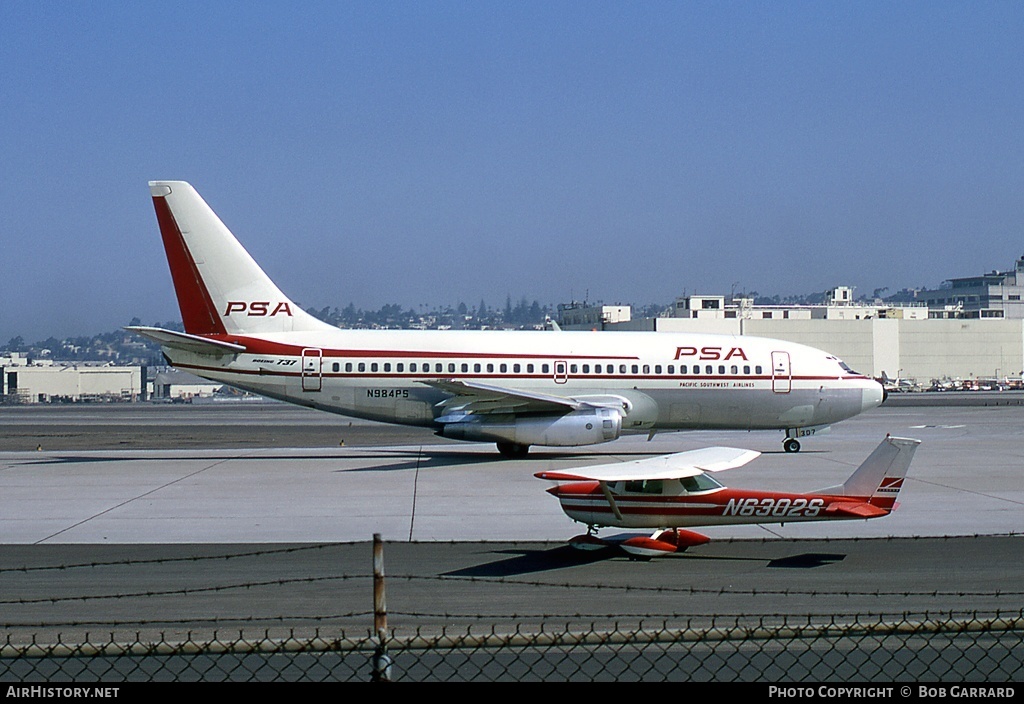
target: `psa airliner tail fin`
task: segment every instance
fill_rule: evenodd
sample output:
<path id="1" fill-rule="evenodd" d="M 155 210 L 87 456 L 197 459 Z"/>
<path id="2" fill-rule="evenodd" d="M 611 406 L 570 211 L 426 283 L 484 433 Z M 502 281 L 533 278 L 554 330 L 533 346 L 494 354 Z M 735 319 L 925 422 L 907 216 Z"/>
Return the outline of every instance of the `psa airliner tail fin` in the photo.
<path id="1" fill-rule="evenodd" d="M 304 311 L 281 292 L 191 185 L 181 181 L 152 181 L 149 185 L 185 329 L 191 335 L 247 334 L 334 329 Z"/>

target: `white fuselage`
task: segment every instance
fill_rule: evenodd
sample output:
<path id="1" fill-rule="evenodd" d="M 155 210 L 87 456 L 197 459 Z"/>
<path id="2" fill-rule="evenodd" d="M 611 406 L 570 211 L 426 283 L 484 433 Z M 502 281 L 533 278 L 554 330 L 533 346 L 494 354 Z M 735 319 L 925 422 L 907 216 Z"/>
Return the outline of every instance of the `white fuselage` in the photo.
<path id="1" fill-rule="evenodd" d="M 881 404 L 883 390 L 877 382 L 854 372 L 825 352 L 797 344 L 756 337 L 636 332 L 505 331 L 399 331 L 336 330 L 220 336 L 225 341 L 245 345 L 246 351 L 217 357 L 164 348 L 172 364 L 195 374 L 274 398 L 344 415 L 403 424 L 433 426 L 451 395 L 423 382 L 442 380 L 466 380 L 508 388 L 576 398 L 613 397 L 626 400 L 622 431 L 709 428 L 738 429 L 795 429 L 829 425 Z"/>
<path id="2" fill-rule="evenodd" d="M 160 343 L 171 363 L 201 376 L 278 399 L 341 414 L 388 422 L 432 427 L 447 438 L 495 441 L 502 453 L 514 457 L 530 446 L 579 446 L 615 440 L 622 432 L 696 428 L 749 429 L 781 428 L 788 430 L 787 451 L 800 448 L 795 438 L 879 405 L 883 388 L 821 350 L 765 338 L 652 332 L 426 331 L 339 330 L 316 319 L 285 296 L 189 183 L 178 181 L 154 181 L 150 189 L 186 332 L 136 326 L 128 328 Z"/>

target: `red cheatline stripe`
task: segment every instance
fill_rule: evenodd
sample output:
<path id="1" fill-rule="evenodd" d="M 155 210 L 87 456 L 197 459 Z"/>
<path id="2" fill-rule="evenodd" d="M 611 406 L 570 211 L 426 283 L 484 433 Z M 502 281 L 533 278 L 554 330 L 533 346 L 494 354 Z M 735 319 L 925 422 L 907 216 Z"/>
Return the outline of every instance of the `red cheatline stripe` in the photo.
<path id="1" fill-rule="evenodd" d="M 415 359 L 419 358 L 442 359 L 471 359 L 546 360 L 550 361 L 575 359 L 619 361 L 634 361 L 637 357 L 584 355 L 561 355 L 526 353 L 457 351 L 404 350 L 386 349 L 338 349 L 322 348 L 323 357 L 398 359 Z M 298 355 L 305 349 L 318 349 L 311 346 L 270 341 L 260 338 L 235 335 L 227 335 L 221 340 L 246 345 L 248 353 L 259 354 Z M 339 329 L 339 334 L 344 334 L 343 330 Z"/>
<path id="2" fill-rule="evenodd" d="M 153 201 L 160 230 L 186 332 L 199 335 L 226 334 L 226 330 L 219 316 L 192 257 L 186 246 L 179 228 L 164 197 L 154 196 Z"/>
<path id="3" fill-rule="evenodd" d="M 442 372 L 431 371 L 405 372 L 372 372 L 368 371 L 334 372 L 328 369 L 321 370 L 319 375 L 326 378 L 398 380 L 405 379 L 509 379 L 552 379 L 552 374 L 501 372 L 474 372 L 448 371 L 446 367 Z M 566 375 L 574 381 L 587 380 L 601 380 L 625 382 L 650 381 L 732 381 L 767 382 L 771 377 L 726 377 L 650 375 L 588 374 L 579 373 Z M 203 371 L 248 375 L 289 377 L 302 375 L 297 371 L 290 372 L 267 368 L 257 369 L 246 369 L 234 367 L 219 367 L 176 363 L 175 366 Z M 447 353 L 408 353 L 404 358 L 412 360 L 427 358 L 446 358 Z M 364 357 L 365 353 L 352 351 L 343 356 Z M 324 350 L 324 358 L 344 355 Z M 294 347 L 292 354 L 299 357 L 302 347 Z M 801 377 L 800 380 L 818 380 L 818 377 Z M 229 341 L 246 344 L 232 336 Z M 768 392 L 772 390 L 766 387 L 758 390 Z"/>
<path id="4" fill-rule="evenodd" d="M 227 334 L 223 332 L 219 334 L 204 333 L 217 340 L 244 345 L 248 354 L 300 356 L 305 349 L 319 349 L 324 360 L 335 358 L 348 359 L 399 359 L 404 361 L 439 360 L 501 360 L 530 362 L 543 361 L 552 363 L 573 360 L 577 363 L 602 361 L 607 362 L 635 362 L 637 357 L 586 355 L 588 354 L 515 353 L 378 349 L 340 349 L 318 348 L 307 345 L 276 342 L 254 337 Z M 770 375 L 729 375 L 685 374 L 585 373 L 579 372 L 566 372 L 564 376 L 574 379 L 602 378 L 613 379 L 680 381 L 680 382 L 711 381 L 725 382 L 738 381 L 754 382 L 772 380 Z M 812 382 L 837 380 L 833 375 L 794 375 L 786 379 L 793 382 Z M 444 372 L 468 378 L 469 372 Z M 860 380 L 868 377 L 846 377 L 838 381 Z M 245 374 L 245 370 L 230 370 Z M 338 333 L 343 334 L 345 330 L 339 329 Z M 490 372 L 484 376 L 494 376 Z"/>

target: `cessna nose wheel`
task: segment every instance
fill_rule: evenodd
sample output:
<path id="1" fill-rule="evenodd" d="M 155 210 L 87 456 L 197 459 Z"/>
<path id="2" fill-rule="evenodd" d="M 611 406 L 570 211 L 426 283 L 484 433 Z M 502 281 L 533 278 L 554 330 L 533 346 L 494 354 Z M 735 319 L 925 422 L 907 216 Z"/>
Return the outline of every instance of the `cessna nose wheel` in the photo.
<path id="1" fill-rule="evenodd" d="M 799 452 L 801 446 L 800 445 L 799 441 L 794 438 L 788 438 L 784 440 L 783 445 L 785 452 L 792 453 Z"/>

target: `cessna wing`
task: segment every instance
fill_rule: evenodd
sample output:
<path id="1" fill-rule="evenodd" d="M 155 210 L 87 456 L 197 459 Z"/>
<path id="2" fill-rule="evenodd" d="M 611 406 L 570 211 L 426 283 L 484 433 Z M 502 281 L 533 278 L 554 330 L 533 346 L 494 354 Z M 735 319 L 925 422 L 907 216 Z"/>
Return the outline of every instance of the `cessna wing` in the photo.
<path id="1" fill-rule="evenodd" d="M 144 326 L 129 326 L 124 328 L 156 342 L 163 346 L 199 354 L 222 356 L 243 352 L 247 349 L 242 345 L 211 339 L 192 334 Z"/>
<path id="2" fill-rule="evenodd" d="M 609 482 L 643 480 L 676 479 L 743 466 L 760 455 L 758 451 L 725 447 L 710 447 L 646 459 L 588 467 L 567 471 L 551 471 L 536 473 L 536 477 L 549 480 L 588 481 Z"/>
<path id="3" fill-rule="evenodd" d="M 628 410 L 628 402 L 623 398 L 615 396 L 600 396 L 580 399 L 460 380 L 444 379 L 420 382 L 454 395 L 443 403 L 447 415 L 436 419 L 442 423 L 462 417 L 466 414 L 513 414 L 536 413 L 563 414 L 588 409 L 609 408 L 621 411 Z"/>

